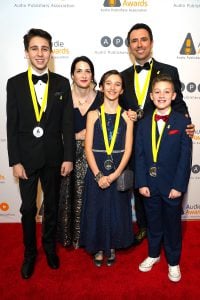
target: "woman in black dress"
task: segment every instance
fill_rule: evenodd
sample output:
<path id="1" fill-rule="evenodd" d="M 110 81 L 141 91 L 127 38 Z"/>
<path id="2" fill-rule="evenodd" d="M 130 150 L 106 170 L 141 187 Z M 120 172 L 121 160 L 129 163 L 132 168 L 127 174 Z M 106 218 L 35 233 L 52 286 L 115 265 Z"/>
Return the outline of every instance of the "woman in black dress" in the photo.
<path id="1" fill-rule="evenodd" d="M 93 64 L 89 58 L 85 56 L 81 56 L 74 59 L 71 66 L 72 90 L 72 95 L 74 110 L 75 129 L 76 151 L 76 157 L 74 163 L 74 169 L 71 175 L 63 178 L 61 184 L 59 209 L 58 220 L 58 240 L 64 247 L 72 245 L 77 249 L 79 245 L 80 231 L 80 218 L 82 203 L 82 196 L 84 185 L 84 179 L 87 168 L 87 164 L 84 149 L 84 143 L 86 131 L 86 120 L 88 112 L 97 108 L 100 104 L 100 94 L 95 90 L 96 84 Z"/>

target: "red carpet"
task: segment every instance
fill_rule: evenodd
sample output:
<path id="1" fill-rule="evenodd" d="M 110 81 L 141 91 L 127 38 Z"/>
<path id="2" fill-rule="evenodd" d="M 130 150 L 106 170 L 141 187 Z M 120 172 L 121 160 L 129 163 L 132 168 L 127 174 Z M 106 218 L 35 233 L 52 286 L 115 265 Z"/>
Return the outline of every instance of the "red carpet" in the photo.
<path id="1" fill-rule="evenodd" d="M 39 252 L 35 272 L 29 280 L 22 280 L 19 272 L 23 256 L 21 228 L 21 224 L 0 224 L 0 234 L 1 240 L 0 253 L 1 257 L 0 272 L 0 299 L 4 300 L 43 299 L 73 299 L 95 300 L 106 299 L 121 299 L 125 300 L 134 299 L 163 299 L 183 299 L 195 300 L 200 299 L 200 221 L 185 221 L 183 224 L 183 247 L 181 263 L 182 278 L 179 283 L 173 283 L 168 280 L 167 273 L 167 264 L 163 253 L 159 264 L 155 265 L 151 272 L 143 273 L 138 270 L 138 264 L 147 256 L 147 244 L 146 239 L 141 245 L 131 249 L 117 252 L 117 261 L 115 265 L 111 267 L 104 266 L 100 268 L 94 266 L 90 256 L 82 249 L 75 250 L 59 246 L 58 252 L 61 260 L 61 266 L 59 270 L 52 270 L 47 266 L 45 257 L 40 242 L 38 246 Z M 41 229 L 40 223 L 38 226 L 38 233 Z"/>

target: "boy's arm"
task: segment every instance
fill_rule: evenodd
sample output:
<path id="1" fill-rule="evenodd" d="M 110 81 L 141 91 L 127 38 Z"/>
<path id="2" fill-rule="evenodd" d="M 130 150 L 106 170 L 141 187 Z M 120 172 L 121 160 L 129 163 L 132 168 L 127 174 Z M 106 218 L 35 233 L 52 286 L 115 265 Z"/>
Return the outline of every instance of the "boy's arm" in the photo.
<path id="1" fill-rule="evenodd" d="M 192 158 L 192 141 L 190 137 L 186 134 L 185 130 L 182 131 L 180 154 L 176 172 L 172 188 L 178 191 L 182 192 L 186 192 L 191 170 Z M 186 119 L 184 127 L 190 122 Z"/>

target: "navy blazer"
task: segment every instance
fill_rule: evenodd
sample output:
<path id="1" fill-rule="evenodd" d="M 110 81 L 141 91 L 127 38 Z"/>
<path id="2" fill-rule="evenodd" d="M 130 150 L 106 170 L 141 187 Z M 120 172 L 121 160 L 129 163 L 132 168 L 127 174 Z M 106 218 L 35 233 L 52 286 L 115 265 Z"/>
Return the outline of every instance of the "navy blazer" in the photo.
<path id="1" fill-rule="evenodd" d="M 74 145 L 73 109 L 73 105 L 71 95 L 71 90 L 69 80 L 60 75 L 50 72 L 49 73 L 49 86 L 47 106 L 46 110 L 41 119 L 40 125 L 44 130 L 44 135 L 37 139 L 33 134 L 33 129 L 37 124 L 28 81 L 28 72 L 24 72 L 9 79 L 7 83 L 7 137 L 9 161 L 10 166 L 20 163 L 30 172 L 45 165 L 58 166 L 64 161 L 73 161 Z"/>
<path id="2" fill-rule="evenodd" d="M 149 115 L 139 122 L 136 134 L 136 139 L 134 151 L 135 161 L 135 187 L 138 188 L 146 186 L 150 188 L 151 193 L 158 192 L 167 197 L 172 188 L 184 193 L 186 191 L 190 175 L 192 152 L 192 140 L 188 136 L 185 131 L 187 125 L 191 121 L 183 115 L 172 110 L 168 121 L 164 130 L 160 145 L 156 166 L 157 166 L 157 176 L 155 177 L 150 176 L 149 169 L 154 165 L 153 161 L 151 135 L 152 119 L 152 115 Z"/>
<path id="3" fill-rule="evenodd" d="M 168 74 L 172 79 L 174 83 L 176 93 L 177 93 L 176 99 L 172 103 L 172 108 L 177 111 L 189 115 L 187 106 L 183 99 L 183 96 L 181 90 L 181 83 L 179 78 L 178 69 L 173 66 L 159 62 L 152 58 L 153 64 L 151 76 L 147 94 L 145 102 L 144 109 L 145 114 L 147 113 L 151 113 L 155 108 L 154 104 L 150 98 L 151 86 L 153 78 L 158 74 Z M 138 104 L 134 84 L 134 67 L 132 66 L 125 70 L 121 73 L 123 77 L 125 85 L 125 89 L 123 94 L 120 99 L 120 105 L 125 109 L 131 109 L 135 111 L 138 109 Z"/>

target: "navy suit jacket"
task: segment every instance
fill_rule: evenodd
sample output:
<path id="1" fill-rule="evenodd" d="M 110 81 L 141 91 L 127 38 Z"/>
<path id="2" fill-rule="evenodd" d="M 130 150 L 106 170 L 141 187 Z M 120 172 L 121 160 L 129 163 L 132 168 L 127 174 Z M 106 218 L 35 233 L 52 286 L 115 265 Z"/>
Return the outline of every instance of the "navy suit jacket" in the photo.
<path id="1" fill-rule="evenodd" d="M 28 80 L 28 72 L 24 72 L 9 79 L 7 83 L 7 135 L 9 162 L 10 166 L 20 163 L 29 171 L 35 170 L 45 165 L 54 166 L 58 166 L 64 161 L 73 161 L 74 145 L 73 107 L 71 95 L 71 90 L 69 80 L 60 75 L 50 72 L 49 73 L 49 86 L 47 106 L 46 110 L 41 119 L 40 125 L 44 130 L 44 135 L 37 139 L 33 134 L 33 130 L 37 125 L 36 119 L 31 96 Z"/>
<path id="2" fill-rule="evenodd" d="M 155 177 L 150 176 L 149 169 L 154 165 L 153 161 L 151 135 L 152 119 L 152 115 L 149 115 L 139 122 L 136 134 L 136 139 L 134 152 L 135 154 L 135 187 L 138 188 L 146 186 L 150 188 L 151 194 L 158 192 L 168 197 L 169 191 L 173 188 L 183 193 L 187 190 L 191 167 L 192 149 L 192 140 L 187 135 L 185 131 L 187 125 L 190 122 L 188 118 L 181 114 L 172 110 L 168 121 L 164 130 L 160 145 L 156 166 L 157 166 L 157 176 Z"/>
<path id="3" fill-rule="evenodd" d="M 152 81 L 155 76 L 159 74 L 168 74 L 172 79 L 174 83 L 176 93 L 177 93 L 176 99 L 172 103 L 172 108 L 175 110 L 184 114 L 189 114 L 186 104 L 183 99 L 183 96 L 181 90 L 181 83 L 179 78 L 178 69 L 173 66 L 159 62 L 152 58 L 153 64 L 151 76 L 149 85 L 145 102 L 144 109 L 145 114 L 150 113 L 156 108 L 150 98 L 150 94 Z M 125 70 L 121 73 L 123 77 L 125 85 L 125 89 L 123 94 L 120 99 L 120 105 L 125 109 L 131 109 L 135 111 L 138 109 L 137 97 L 136 94 L 134 84 L 134 67 L 132 66 Z"/>

